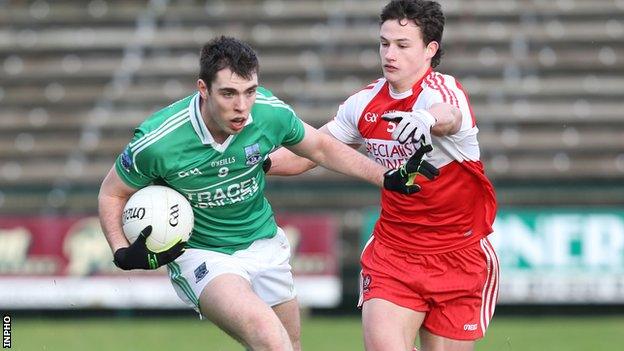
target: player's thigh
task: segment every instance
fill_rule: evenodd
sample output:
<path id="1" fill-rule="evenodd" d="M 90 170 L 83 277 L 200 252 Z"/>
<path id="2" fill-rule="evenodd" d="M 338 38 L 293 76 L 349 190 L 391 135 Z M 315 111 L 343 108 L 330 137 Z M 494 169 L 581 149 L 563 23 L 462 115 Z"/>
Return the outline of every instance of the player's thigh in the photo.
<path id="1" fill-rule="evenodd" d="M 252 345 L 260 338 L 265 338 L 277 340 L 282 338 L 285 332 L 283 327 L 273 310 L 252 291 L 250 283 L 244 278 L 235 274 L 222 274 L 210 281 L 202 291 L 199 300 L 201 313 L 231 335 L 238 339 Z"/>
<path id="2" fill-rule="evenodd" d="M 235 253 L 238 258 L 247 261 L 251 259 L 252 264 L 248 265 L 251 278 L 252 287 L 259 297 L 263 299 L 269 306 L 276 306 L 288 301 L 293 300 L 296 296 L 296 292 L 290 262 L 291 250 L 290 245 L 286 236 L 282 229 L 278 228 L 276 235 L 272 238 L 258 241 L 247 250 Z"/>
<path id="3" fill-rule="evenodd" d="M 295 298 L 291 300 L 271 307 L 280 320 L 288 333 L 289 336 L 295 350 L 300 349 L 300 335 L 301 331 L 300 326 L 300 311 L 298 302 L 299 301 Z"/>
<path id="4" fill-rule="evenodd" d="M 457 340 L 444 337 L 436 335 L 430 332 L 423 328 L 420 331 L 420 351 L 470 351 L 474 350 L 475 341 L 467 340 Z"/>
<path id="5" fill-rule="evenodd" d="M 429 290 L 425 297 L 430 301 L 431 307 L 422 326 L 430 333 L 453 340 L 462 340 L 473 341 L 482 338 L 486 331 L 495 309 L 498 293 L 498 261 L 486 238 L 478 242 L 458 250 L 436 255 L 430 255 L 437 261 L 429 263 L 429 267 L 436 267 L 439 271 L 444 272 L 443 276 L 434 277 L 423 281 Z"/>
<path id="6" fill-rule="evenodd" d="M 364 302 L 362 306 L 362 320 L 365 346 L 367 351 L 396 350 L 411 350 L 418 331 L 425 317 L 425 313 L 406 308 L 385 300 L 377 298 L 373 298 Z"/>

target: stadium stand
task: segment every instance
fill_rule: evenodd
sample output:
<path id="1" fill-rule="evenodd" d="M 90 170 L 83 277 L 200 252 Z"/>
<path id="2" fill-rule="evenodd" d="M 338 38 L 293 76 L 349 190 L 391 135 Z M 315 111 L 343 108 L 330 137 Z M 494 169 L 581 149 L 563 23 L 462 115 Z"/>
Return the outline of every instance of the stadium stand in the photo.
<path id="1" fill-rule="evenodd" d="M 200 44 L 221 33 L 249 41 L 261 55 L 261 83 L 293 106 L 302 119 L 317 127 L 325 123 L 346 96 L 379 76 L 377 45 L 377 13 L 386 1 L 277 1 L 164 1 L 93 0 L 89 1 L 0 1 L 0 122 L 0 212 L 5 213 L 78 213 L 95 211 L 98 184 L 132 134 L 132 128 L 156 109 L 193 91 Z M 624 1 L 616 0 L 573 1 L 492 0 L 442 1 L 448 22 L 444 40 L 445 55 L 440 70 L 457 76 L 470 94 L 479 125 L 483 155 L 489 175 L 496 182 L 500 202 L 507 205 L 566 204 L 624 204 L 624 104 Z M 269 181 L 269 195 L 276 208 L 344 208 L 376 204 L 376 190 L 326 170 L 317 169 L 297 178 L 274 178 Z"/>

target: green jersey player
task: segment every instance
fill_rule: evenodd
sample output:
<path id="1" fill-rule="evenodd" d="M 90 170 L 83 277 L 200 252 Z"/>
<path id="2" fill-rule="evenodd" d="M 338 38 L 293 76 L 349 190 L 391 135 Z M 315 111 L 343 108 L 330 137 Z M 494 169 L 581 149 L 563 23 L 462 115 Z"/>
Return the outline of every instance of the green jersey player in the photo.
<path id="1" fill-rule="evenodd" d="M 271 207 L 264 196 L 265 176 L 262 165 L 270 152 L 282 146 L 327 168 L 403 193 L 417 192 L 417 185 L 408 185 L 410 172 L 430 173 L 432 167 L 422 160 L 422 155 L 415 157 L 404 167 L 398 170 L 389 170 L 330 137 L 320 133 L 300 120 L 289 106 L 258 85 L 258 62 L 255 52 L 246 44 L 233 38 L 221 37 L 206 44 L 201 51 L 198 92 L 174 103 L 152 115 L 137 128 L 133 139 L 121 154 L 102 183 L 99 198 L 99 210 L 102 227 L 114 255 L 114 264 L 123 269 L 149 269 L 148 256 L 167 266 L 173 286 L 180 298 L 250 349 L 275 350 L 298 350 L 300 329 L 298 307 L 289 260 L 290 248 L 284 233 L 276 224 Z M 155 253 L 145 248 L 145 238 L 152 232 L 149 226 L 131 246 L 122 232 L 121 219 L 122 210 L 129 197 L 139 189 L 154 183 L 164 184 L 184 194 L 194 208 L 195 225 L 188 243 L 179 243 L 167 251 Z"/>

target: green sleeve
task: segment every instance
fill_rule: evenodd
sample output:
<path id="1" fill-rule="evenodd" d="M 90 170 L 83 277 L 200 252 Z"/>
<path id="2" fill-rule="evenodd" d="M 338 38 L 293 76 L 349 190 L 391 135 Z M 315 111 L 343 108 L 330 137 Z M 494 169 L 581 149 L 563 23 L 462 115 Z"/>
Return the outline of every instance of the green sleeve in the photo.
<path id="1" fill-rule="evenodd" d="M 256 102 L 252 111 L 254 118 L 258 117 L 263 129 L 265 129 L 271 140 L 277 145 L 281 145 L 288 146 L 297 144 L 303 140 L 305 133 L 304 125 L 291 107 L 286 103 L 274 96 L 271 91 L 263 87 L 258 87 Z"/>
<path id="2" fill-rule="evenodd" d="M 144 131 L 140 128 L 136 128 L 134 137 L 121 154 L 117 158 L 115 164 L 115 168 L 118 175 L 128 186 L 135 188 L 142 188 L 152 183 L 158 177 L 154 174 L 156 155 L 151 155 L 150 148 L 145 148 L 145 144 Z"/>
<path id="3" fill-rule="evenodd" d="M 293 145 L 297 144 L 303 140 L 305 133 L 303 122 L 292 112 L 287 120 L 288 120 L 287 130 L 287 134 L 285 135 L 281 144 L 287 146 Z"/>

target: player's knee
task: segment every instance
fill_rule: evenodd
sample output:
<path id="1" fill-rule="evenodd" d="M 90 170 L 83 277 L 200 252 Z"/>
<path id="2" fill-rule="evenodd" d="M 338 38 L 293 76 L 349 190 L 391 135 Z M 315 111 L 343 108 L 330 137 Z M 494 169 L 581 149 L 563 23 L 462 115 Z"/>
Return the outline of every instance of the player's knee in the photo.
<path id="1" fill-rule="evenodd" d="M 300 329 L 300 325 L 296 324 L 298 325 L 294 325 L 284 326 L 288 335 L 288 336 L 291 341 L 293 345 L 300 342 L 300 337 L 301 333 Z"/>
<path id="2" fill-rule="evenodd" d="M 265 350 L 290 350 L 291 348 L 286 346 L 291 344 L 289 337 L 284 328 L 278 320 L 274 320 L 260 316 L 252 316 L 248 321 L 248 334 L 245 341 L 254 349 Z"/>
<path id="3" fill-rule="evenodd" d="M 293 350 L 295 351 L 299 351 L 301 350 L 300 333 L 298 329 L 297 332 L 294 334 L 288 334 L 288 336 L 293 347 Z"/>

